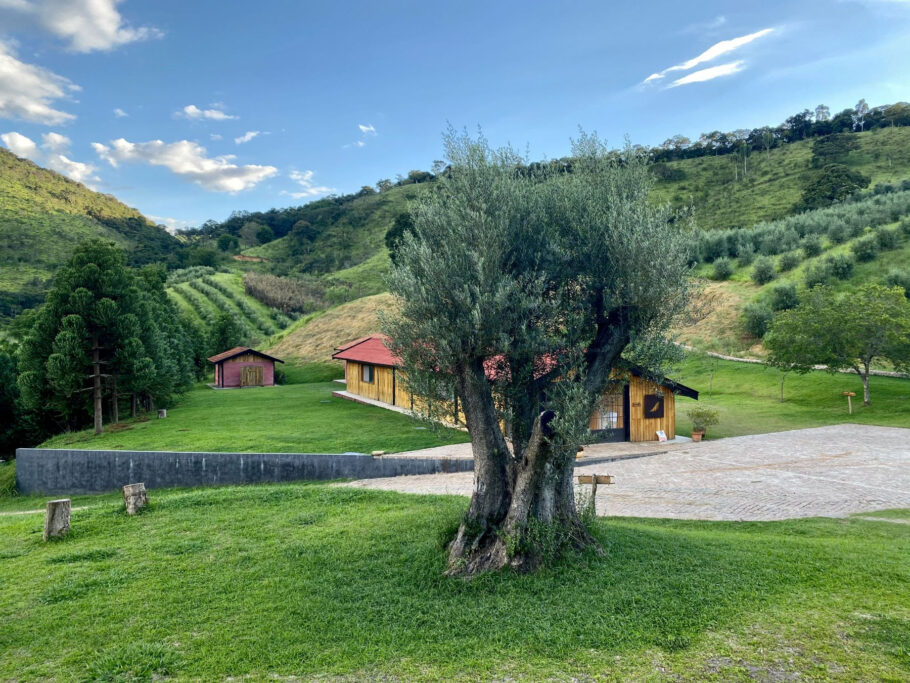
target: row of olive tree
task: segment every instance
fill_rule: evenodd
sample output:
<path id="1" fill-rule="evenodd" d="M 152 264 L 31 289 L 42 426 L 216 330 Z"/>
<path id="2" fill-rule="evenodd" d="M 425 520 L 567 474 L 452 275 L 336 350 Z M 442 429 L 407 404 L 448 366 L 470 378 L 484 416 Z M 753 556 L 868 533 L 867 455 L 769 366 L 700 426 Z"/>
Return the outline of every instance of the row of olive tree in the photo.
<path id="1" fill-rule="evenodd" d="M 463 408 L 474 454 L 475 486 L 469 509 L 449 549 L 449 572 L 467 574 L 508 566 L 524 569 L 535 567 L 551 552 L 597 545 L 581 522 L 575 503 L 572 476 L 575 455 L 585 436 L 588 417 L 627 351 L 647 354 L 649 367 L 659 368 L 669 346 L 658 342 L 687 303 L 690 284 L 684 246 L 688 236 L 671 222 L 669 210 L 648 200 L 651 180 L 645 156 L 630 149 L 614 155 L 594 136 L 583 135 L 573 145 L 573 173 L 546 164 L 530 172 L 518 172 L 525 160 L 510 148 L 492 149 L 483 138 L 473 139 L 450 130 L 445 139 L 449 170 L 437 179 L 437 191 L 421 194 L 413 210 L 413 227 L 400 235 L 389 285 L 400 304 L 400 315 L 384 318 L 383 326 L 405 368 L 410 388 L 427 399 L 426 412 L 441 411 L 454 392 Z"/>

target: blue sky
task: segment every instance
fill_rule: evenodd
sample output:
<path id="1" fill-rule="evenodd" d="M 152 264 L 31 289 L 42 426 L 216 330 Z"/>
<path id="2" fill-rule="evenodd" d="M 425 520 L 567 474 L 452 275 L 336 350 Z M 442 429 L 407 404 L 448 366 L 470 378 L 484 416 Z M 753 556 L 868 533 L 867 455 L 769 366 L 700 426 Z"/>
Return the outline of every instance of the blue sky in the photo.
<path id="1" fill-rule="evenodd" d="M 864 97 L 872 106 L 910 98 L 910 0 L 818 0 L 746 2 L 397 2 L 211 2 L 204 0 L 0 0 L 0 140 L 13 151 L 113 195 L 158 221 L 180 227 L 223 218 L 236 209 L 256 210 L 303 203 L 332 192 L 345 193 L 413 169 L 428 169 L 441 155 L 441 132 L 448 124 L 481 129 L 494 144 L 513 143 L 535 159 L 565 155 L 579 125 L 618 146 L 626 135 L 636 144 L 656 144 L 673 135 L 778 124 L 791 113 L 823 103 L 838 111 Z"/>

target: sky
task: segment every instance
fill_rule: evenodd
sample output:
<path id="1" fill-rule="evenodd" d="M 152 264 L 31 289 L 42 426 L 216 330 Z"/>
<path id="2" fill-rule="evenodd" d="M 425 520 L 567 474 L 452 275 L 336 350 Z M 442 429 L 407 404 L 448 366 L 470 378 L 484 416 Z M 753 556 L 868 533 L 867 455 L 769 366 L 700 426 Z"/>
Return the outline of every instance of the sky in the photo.
<path id="1" fill-rule="evenodd" d="M 620 147 L 626 137 L 634 144 L 655 145 L 678 133 L 695 139 L 702 132 L 776 125 L 795 112 L 826 103 L 835 113 L 865 98 L 872 106 L 910 100 L 910 0 L 775 0 L 728 2 L 666 0 L 630 3 L 594 1 L 328 2 L 169 0 L 0 0 L 0 145 L 118 199 L 174 230 L 198 225 L 209 219 L 222 220 L 235 210 L 258 210 L 302 204 L 332 193 L 348 193 L 416 168 L 426 170 L 443 157 L 441 136 L 447 125 L 481 131 L 495 145 L 512 144 L 534 159 L 564 157 L 580 127 Z"/>

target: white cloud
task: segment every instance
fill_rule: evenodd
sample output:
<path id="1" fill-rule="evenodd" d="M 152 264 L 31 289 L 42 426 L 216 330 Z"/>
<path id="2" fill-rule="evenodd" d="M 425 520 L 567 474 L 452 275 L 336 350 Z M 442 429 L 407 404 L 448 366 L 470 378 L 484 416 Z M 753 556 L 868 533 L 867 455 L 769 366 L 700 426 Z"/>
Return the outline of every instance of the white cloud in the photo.
<path id="1" fill-rule="evenodd" d="M 69 177 L 77 182 L 82 183 L 93 189 L 100 180 L 94 173 L 97 169 L 94 165 L 86 163 L 74 161 L 63 154 L 49 154 L 46 159 L 46 164 L 49 168 Z"/>
<path id="2" fill-rule="evenodd" d="M 727 40 L 721 41 L 713 45 L 699 55 L 682 63 L 669 67 L 660 72 L 652 74 L 645 79 L 643 83 L 650 83 L 664 78 L 668 73 L 678 71 L 687 71 L 701 64 L 709 62 L 723 55 L 733 51 L 773 32 L 773 28 L 766 28 L 750 34 Z M 678 81 L 673 85 L 683 84 Z"/>
<path id="3" fill-rule="evenodd" d="M 222 140 L 222 135 L 218 134 L 210 134 L 210 139 L 214 141 L 218 141 Z"/>
<path id="4" fill-rule="evenodd" d="M 128 117 L 128 114 L 123 109 L 118 107 L 113 110 L 115 117 L 120 118 Z"/>
<path id="5" fill-rule="evenodd" d="M 192 120 L 204 119 L 221 121 L 222 120 L 229 120 L 238 118 L 238 117 L 227 114 L 221 108 L 201 109 L 196 106 L 191 104 L 186 106 L 180 111 L 175 113 L 175 116 L 186 118 Z"/>
<path id="6" fill-rule="evenodd" d="M 0 41 L 0 118 L 16 119 L 48 125 L 62 124 L 75 118 L 72 114 L 53 108 L 54 101 L 68 97 L 69 93 L 81 89 L 67 79 L 39 66 L 24 63 L 16 57 L 10 46 Z"/>
<path id="7" fill-rule="evenodd" d="M 10 132 L 0 135 L 0 139 L 9 150 L 18 157 L 25 158 L 33 161 L 37 161 L 41 155 L 35 142 L 29 138 L 17 132 Z"/>
<path id="8" fill-rule="evenodd" d="M 164 225 L 169 233 L 174 234 L 179 231 L 192 227 L 192 223 L 186 220 L 169 217 L 162 217 L 146 214 L 148 218 L 160 225 Z"/>
<path id="9" fill-rule="evenodd" d="M 100 180 L 95 174 L 97 168 L 91 164 L 76 161 L 68 157 L 71 141 L 65 136 L 52 132 L 43 135 L 41 149 L 29 138 L 16 132 L 11 132 L 0 135 L 0 140 L 17 156 L 24 157 L 64 175 L 93 189 Z"/>
<path id="10" fill-rule="evenodd" d="M 675 87 L 687 84 L 709 81 L 719 77 L 731 75 L 742 70 L 744 62 L 740 60 L 738 61 L 724 64 L 696 71 L 686 75 L 672 82 L 669 87 Z"/>
<path id="11" fill-rule="evenodd" d="M 376 135 L 377 133 L 375 127 L 371 124 L 363 125 L 365 124 L 358 124 L 358 127 L 363 135 Z"/>
<path id="12" fill-rule="evenodd" d="M 116 167 L 122 162 L 135 162 L 168 168 L 175 174 L 210 191 L 234 193 L 251 188 L 277 173 L 276 167 L 261 165 L 238 165 L 232 162 L 235 157 L 231 155 L 208 157 L 205 148 L 193 141 L 185 140 L 169 143 L 158 140 L 134 143 L 120 137 L 107 144 L 91 143 L 99 157 Z"/>
<path id="13" fill-rule="evenodd" d="M 72 141 L 66 136 L 54 132 L 50 132 L 42 135 L 43 142 L 42 147 L 46 150 L 53 153 L 61 153 L 68 152 Z"/>
<path id="14" fill-rule="evenodd" d="M 259 131 L 248 131 L 241 136 L 234 138 L 235 144 L 243 144 L 250 141 L 262 133 Z"/>
<path id="15" fill-rule="evenodd" d="M 324 186 L 315 186 L 313 183 L 314 172 L 312 170 L 296 171 L 290 172 L 289 177 L 302 187 L 301 191 L 293 192 L 284 191 L 281 193 L 297 199 L 305 198 L 334 192 L 335 188 Z"/>
<path id="16" fill-rule="evenodd" d="M 151 27 L 131 27 L 124 20 L 116 8 L 123 0 L 6 0 L 0 3 L 0 16 L 12 13 L 12 18 L 35 25 L 68 42 L 70 50 L 85 53 L 100 50 L 109 50 L 120 45 L 163 36 L 162 31 Z"/>

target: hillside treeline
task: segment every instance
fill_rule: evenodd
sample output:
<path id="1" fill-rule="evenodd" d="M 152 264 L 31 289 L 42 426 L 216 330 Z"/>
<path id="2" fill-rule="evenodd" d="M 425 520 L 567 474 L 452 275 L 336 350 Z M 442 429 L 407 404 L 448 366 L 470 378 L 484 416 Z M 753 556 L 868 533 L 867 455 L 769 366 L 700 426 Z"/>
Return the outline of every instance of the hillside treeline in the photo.
<path id="1" fill-rule="evenodd" d="M 696 141 L 682 135 L 675 135 L 650 150 L 652 161 L 659 162 L 732 154 L 745 154 L 773 149 L 781 145 L 807 139 L 823 137 L 841 133 L 863 132 L 879 128 L 910 125 L 910 104 L 903 102 L 870 108 L 863 99 L 853 108 L 848 108 L 832 116 L 827 105 L 820 105 L 813 110 L 806 109 L 791 116 L 778 126 L 768 126 L 752 129 L 739 129 L 728 132 L 714 131 L 701 134 Z"/>

